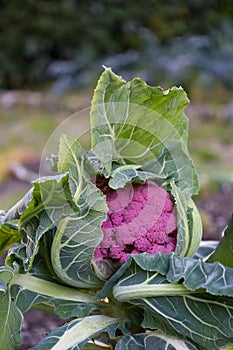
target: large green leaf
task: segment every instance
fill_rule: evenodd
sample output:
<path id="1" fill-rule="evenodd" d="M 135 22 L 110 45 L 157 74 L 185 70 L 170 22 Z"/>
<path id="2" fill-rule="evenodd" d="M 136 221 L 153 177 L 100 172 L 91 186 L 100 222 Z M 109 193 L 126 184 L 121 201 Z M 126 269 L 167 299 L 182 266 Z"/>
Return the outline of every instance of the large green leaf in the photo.
<path id="1" fill-rule="evenodd" d="M 112 285 L 115 281 L 119 280 L 117 284 L 114 288 L 114 296 L 121 301 L 125 301 L 134 298 L 146 296 L 153 296 L 154 292 L 157 296 L 165 295 L 189 294 L 195 291 L 204 290 L 213 295 L 222 296 L 233 297 L 233 269 L 217 262 L 213 263 L 207 263 L 200 259 L 188 258 L 183 258 L 173 253 L 165 254 L 159 253 L 152 255 L 145 253 L 131 256 L 128 260 L 112 277 L 107 283 L 105 288 L 107 288 L 107 284 Z M 164 291 L 160 293 L 160 286 L 156 287 L 157 284 L 161 284 L 161 274 L 163 277 L 163 283 Z M 165 287 L 164 283 L 168 284 Z"/>
<path id="2" fill-rule="evenodd" d="M 23 241 L 26 246 L 27 261 L 25 263 L 25 268 L 30 270 L 34 259 L 39 250 L 40 240 L 45 233 L 56 227 L 60 220 L 74 210 L 71 206 L 69 200 L 70 195 L 68 187 L 68 175 L 57 175 L 57 176 L 41 178 L 33 182 L 33 189 L 31 201 L 26 210 L 21 214 L 19 222 L 20 224 L 20 232 L 23 237 Z"/>
<path id="3" fill-rule="evenodd" d="M 13 225 L 13 224 L 8 223 L 6 224 L 0 224 L 0 255 L 13 244 L 19 242 L 21 239 L 22 238 L 18 231 L 18 229 L 17 225 Z"/>
<path id="4" fill-rule="evenodd" d="M 75 140 L 64 135 L 61 139 L 59 156 L 58 169 L 61 171 L 67 171 L 69 175 L 69 183 L 73 199 L 79 210 L 67 214 L 64 218 L 61 217 L 53 240 L 51 254 L 51 259 L 53 267 L 57 275 L 61 280 L 69 285 L 85 288 L 90 287 L 95 288 L 99 286 L 103 283 L 95 274 L 92 267 L 92 260 L 95 248 L 101 242 L 103 235 L 100 227 L 106 216 L 107 208 L 105 197 L 99 189 L 94 184 L 96 175 L 94 166 L 88 157 L 86 152 L 81 149 L 79 143 Z"/>
<path id="5" fill-rule="evenodd" d="M 217 350 L 221 347 L 233 342 L 233 330 L 232 326 L 233 306 L 232 298 L 211 296 L 211 295 L 204 293 L 205 294 L 200 294 L 181 296 L 160 297 L 146 298 L 132 301 L 132 302 L 142 306 L 146 312 L 151 311 L 154 315 L 155 320 L 159 314 L 160 316 L 181 335 L 188 337 L 192 341 L 207 350 Z"/>
<path id="6" fill-rule="evenodd" d="M 17 219 L 19 219 L 21 214 L 26 210 L 31 203 L 32 199 L 32 193 L 33 189 L 30 189 L 20 201 L 18 202 L 11 208 L 7 211 L 6 211 L 4 215 L 1 216 L 1 222 L 8 222 Z"/>
<path id="7" fill-rule="evenodd" d="M 220 347 L 233 342 L 233 269 L 216 262 L 211 264 L 198 259 L 184 258 L 171 254 L 164 254 L 158 253 L 153 256 L 148 254 L 143 254 L 131 257 L 122 269 L 116 273 L 113 294 L 116 299 L 122 302 L 129 302 L 143 308 L 145 313 L 153 314 L 150 325 L 147 317 L 147 327 L 154 329 L 162 327 L 162 331 L 167 331 L 170 335 L 172 329 L 182 336 L 187 337 L 200 346 L 207 350 L 216 349 Z M 118 282 L 116 283 L 117 277 L 118 273 Z M 164 326 L 167 322 L 167 328 Z M 114 277 L 111 278 L 113 283 Z"/>
<path id="8" fill-rule="evenodd" d="M 72 286 L 84 288 L 95 288 L 100 286 L 104 283 L 94 274 L 92 267 L 92 260 L 94 251 L 96 247 L 102 239 L 102 232 L 100 228 L 103 218 L 97 211 L 87 210 L 78 217 L 66 217 L 60 222 L 53 240 L 51 255 L 51 259 L 53 267 L 58 277 L 67 284 Z"/>
<path id="9" fill-rule="evenodd" d="M 105 213 L 107 209 L 105 197 L 99 189 L 95 185 L 95 178 L 98 171 L 98 167 L 96 170 L 96 160 L 93 160 L 81 147 L 77 140 L 63 134 L 60 139 L 58 169 L 59 172 L 62 173 L 69 172 L 69 182 L 74 202 L 78 204 L 81 210 L 86 206 L 95 210 Z"/>
<path id="10" fill-rule="evenodd" d="M 12 221 L 19 219 L 21 214 L 26 210 L 30 203 L 32 199 L 32 190 L 29 190 L 24 197 L 9 210 L 7 211 L 0 211 L 0 255 L 13 244 L 16 243 L 20 241 L 22 237 L 18 229 L 18 225 L 14 222 Z"/>
<path id="11" fill-rule="evenodd" d="M 8 267 L 0 267 L 0 315 L 1 319 L 0 332 L 1 349 L 6 350 L 15 350 L 21 341 L 20 331 L 22 326 L 23 314 L 31 308 L 36 306 L 43 310 L 45 306 L 47 311 L 58 314 L 62 319 L 69 319 L 75 317 L 84 317 L 89 315 L 91 311 L 105 307 L 105 302 L 99 302 L 91 295 L 63 285 L 38 278 L 31 275 L 14 273 L 12 269 Z"/>
<path id="12" fill-rule="evenodd" d="M 199 350 L 196 346 L 189 341 L 185 340 L 180 340 L 176 338 L 168 336 L 158 331 L 153 332 L 131 335 L 126 335 L 121 338 L 117 343 L 115 349 L 116 350 L 169 350 Z"/>
<path id="13" fill-rule="evenodd" d="M 39 249 L 40 240 L 43 235 L 55 227 L 59 222 L 61 218 L 74 211 L 70 204 L 71 197 L 68 185 L 68 175 L 59 175 L 57 176 L 41 178 L 33 182 L 33 188 L 12 208 L 8 211 L 2 219 L 2 230 L 0 233 L 2 236 L 6 231 L 7 226 L 8 228 L 8 237 L 11 241 L 11 232 L 14 228 L 15 241 L 19 241 L 19 237 L 22 237 L 22 242 L 26 247 L 26 255 L 24 261 L 24 266 L 26 270 L 31 268 L 34 259 Z M 18 220 L 18 226 L 14 224 L 14 227 L 11 223 L 12 220 Z"/>
<path id="14" fill-rule="evenodd" d="M 89 315 L 91 311 L 105 307 L 105 303 L 97 301 L 91 294 L 80 292 L 79 290 L 53 282 L 41 279 L 31 275 L 23 274 L 16 274 L 10 283 L 12 297 L 15 301 L 15 305 L 20 309 L 23 314 L 29 309 L 39 304 L 51 305 L 51 312 L 55 313 L 65 320 L 73 317 L 84 317 Z"/>
<path id="15" fill-rule="evenodd" d="M 229 221 L 228 225 L 224 231 L 224 233 L 222 238 L 217 247 L 213 252 L 209 258 L 208 261 L 210 263 L 217 261 L 225 265 L 233 268 L 233 213 Z"/>
<path id="16" fill-rule="evenodd" d="M 195 204 L 191 198 L 187 201 L 183 193 L 180 188 L 176 186 L 175 182 L 172 179 L 171 184 L 171 192 L 173 196 L 175 204 L 176 209 L 177 221 L 177 226 L 178 230 L 176 247 L 175 252 L 182 256 L 193 256 L 197 249 L 200 243 L 202 236 L 202 224 L 200 216 Z"/>
<path id="17" fill-rule="evenodd" d="M 1 292 L 5 293 L 7 289 L 7 285 L 9 281 L 13 278 L 14 274 L 13 269 L 7 266 L 0 266 L 0 292 Z"/>
<path id="18" fill-rule="evenodd" d="M 0 342 L 2 350 L 15 350 L 21 341 L 20 331 L 21 329 L 23 318 L 21 311 L 17 307 L 11 300 L 11 296 L 8 290 L 4 293 L 0 293 L 0 317 L 1 321 L 0 328 Z"/>
<path id="19" fill-rule="evenodd" d="M 125 187 L 125 185 L 129 182 L 138 182 L 145 183 L 145 181 L 149 179 L 154 180 L 156 180 L 157 184 L 158 182 L 162 185 L 164 181 L 164 177 L 160 174 L 156 174 L 140 170 L 140 165 L 122 165 L 124 166 L 120 166 L 113 170 L 111 177 L 108 183 L 109 187 L 116 189 Z"/>
<path id="20" fill-rule="evenodd" d="M 182 88 L 173 88 L 164 92 L 160 87 L 153 88 L 147 85 L 139 78 L 126 82 L 122 79 L 113 73 L 110 69 L 106 69 L 100 78 L 92 101 L 91 116 L 92 149 L 108 172 L 111 177 L 113 163 L 114 161 L 122 165 L 140 165 L 142 170 L 152 172 L 163 177 L 175 177 L 184 190 L 194 193 L 198 190 L 198 185 L 196 173 L 192 166 L 191 160 L 188 155 L 187 146 L 188 125 L 186 116 L 183 111 L 188 104 L 188 99 Z"/>
<path id="21" fill-rule="evenodd" d="M 14 275 L 13 270 L 8 267 L 1 267 L 0 270 L 0 321 L 1 319 L 0 328 L 0 346 L 2 350 L 14 350 L 18 346 L 21 341 L 20 331 L 22 326 L 23 316 L 19 308 L 15 304 L 12 300 L 12 297 L 9 289 L 8 288 L 8 284 L 12 279 Z"/>
<path id="22" fill-rule="evenodd" d="M 52 332 L 37 345 L 32 349 L 37 350 L 70 350 L 68 349 L 77 350 L 81 350 L 88 341 L 92 341 L 94 337 L 102 333 L 108 333 L 110 337 L 115 337 L 116 330 L 121 329 L 124 334 L 125 330 L 124 325 L 126 321 L 119 318 L 115 318 L 101 315 L 93 315 L 95 316 L 90 316 L 83 319 L 77 319 L 70 322 L 61 327 L 58 328 Z"/>
<path id="23" fill-rule="evenodd" d="M 51 258 L 55 272 L 57 272 L 58 277 L 67 282 L 76 280 L 78 275 L 84 276 L 82 280 L 90 280 L 90 273 L 94 280 L 99 281 L 94 275 L 91 268 L 91 261 L 94 250 L 96 246 L 102 239 L 102 233 L 100 229 L 100 225 L 106 215 L 101 212 L 107 210 L 103 194 L 93 184 L 87 185 L 87 182 L 82 181 L 84 194 L 82 201 L 81 210 L 76 206 L 70 193 L 68 182 L 73 170 L 72 166 L 69 174 L 39 179 L 33 183 L 34 186 L 30 203 L 20 216 L 20 229 L 26 249 L 26 256 L 24 260 L 25 269 L 32 269 L 34 258 L 38 253 L 40 246 L 40 241 L 44 234 L 49 235 L 52 229 L 57 228 L 57 233 L 53 243 L 53 252 Z M 87 261 L 86 268 L 84 268 L 84 263 L 76 270 L 78 257 L 83 258 Z M 98 211 L 90 209 L 90 205 L 94 208 L 98 207 Z M 77 271 L 77 275 L 72 275 L 73 271 Z M 67 260 L 67 250 L 70 254 Z M 63 231 L 64 226 L 66 227 L 66 232 Z M 93 237 L 88 237 L 89 233 Z M 82 176 L 86 175 L 83 171 Z M 63 244 L 67 240 L 67 244 Z M 22 201 L 21 205 L 25 204 Z M 82 164 L 83 158 L 80 162 Z M 59 267 L 63 264 L 61 269 Z M 65 221 L 67 225 L 64 225 Z"/>
<path id="24" fill-rule="evenodd" d="M 85 152 L 81 148 L 77 141 L 69 137 L 63 136 L 60 143 L 60 147 L 58 169 L 65 174 L 49 177 L 41 178 L 33 182 L 33 189 L 30 193 L 30 201 L 27 195 L 12 211 L 10 218 L 19 218 L 19 232 L 22 236 L 22 243 L 25 247 L 16 248 L 10 252 L 9 263 L 13 265 L 13 258 L 18 256 L 21 260 L 25 270 L 31 270 L 35 268 L 34 260 L 38 253 L 42 254 L 44 262 L 51 271 L 55 272 L 62 281 L 70 285 L 81 287 L 88 287 L 88 283 L 93 287 L 100 285 L 101 281 L 97 278 L 92 269 L 92 260 L 94 249 L 102 239 L 102 232 L 100 226 L 105 217 L 107 209 L 105 197 L 102 193 L 94 184 L 96 173 L 96 162 Z M 42 246 L 48 250 L 43 253 Z"/>
<path id="25" fill-rule="evenodd" d="M 197 251 L 193 257 L 199 259 L 199 258 L 203 258 L 206 259 L 209 255 L 213 253 L 214 249 L 215 250 L 219 243 L 219 241 L 215 240 L 204 240 L 202 241 L 201 241 Z M 207 262 L 211 262 L 209 261 L 207 260 Z"/>

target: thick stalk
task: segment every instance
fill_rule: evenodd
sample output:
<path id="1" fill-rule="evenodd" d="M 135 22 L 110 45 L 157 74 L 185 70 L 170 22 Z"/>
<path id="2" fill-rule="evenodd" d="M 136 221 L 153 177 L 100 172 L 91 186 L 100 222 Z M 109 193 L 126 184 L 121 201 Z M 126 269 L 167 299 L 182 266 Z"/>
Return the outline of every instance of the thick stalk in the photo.
<path id="1" fill-rule="evenodd" d="M 129 301 L 133 299 L 142 299 L 151 297 L 168 296 L 175 296 L 191 294 L 196 293 L 187 289 L 184 285 L 181 284 L 171 283 L 168 284 L 161 284 L 155 285 L 141 284 L 129 286 L 124 286 L 116 285 L 113 289 L 113 295 L 117 300 L 121 302 L 125 302 Z"/>
<path id="2" fill-rule="evenodd" d="M 97 304 L 94 297 L 86 293 L 81 292 L 74 288 L 64 286 L 48 281 L 38 278 L 29 274 L 16 274 L 10 281 L 9 285 L 18 285 L 24 289 L 40 294 L 52 297 L 59 299 L 76 301 L 77 302 L 90 303 Z"/>

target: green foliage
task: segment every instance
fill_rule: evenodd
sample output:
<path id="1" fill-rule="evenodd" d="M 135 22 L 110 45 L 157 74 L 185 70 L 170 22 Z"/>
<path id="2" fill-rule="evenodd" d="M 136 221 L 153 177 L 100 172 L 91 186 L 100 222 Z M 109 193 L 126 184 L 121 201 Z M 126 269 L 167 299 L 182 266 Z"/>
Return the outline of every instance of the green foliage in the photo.
<path id="1" fill-rule="evenodd" d="M 0 238 L 3 251 L 9 244 L 16 243 L 8 252 L 5 266 L 0 268 L 0 313 L 2 324 L 0 328 L 0 341 L 2 350 L 15 350 L 21 341 L 20 332 L 24 315 L 30 308 L 45 308 L 68 321 L 50 333 L 36 345 L 33 349 L 62 349 L 67 350 L 102 349 L 106 346 L 116 350 L 149 350 L 153 349 L 192 350 L 216 350 L 220 347 L 233 344 L 233 287 L 232 250 L 232 219 L 227 228 L 223 239 L 217 248 L 213 245 L 210 250 L 200 249 L 197 255 L 193 256 L 201 238 L 202 226 L 198 211 L 192 201 L 192 195 L 198 191 L 197 176 L 187 150 L 188 124 L 183 110 L 188 101 L 183 89 L 175 88 L 165 91 L 160 88 L 152 88 L 138 78 L 127 83 L 107 68 L 101 76 L 95 92 L 91 109 L 92 151 L 84 151 L 77 140 L 65 135 L 61 137 L 58 157 L 52 157 L 51 163 L 60 174 L 41 178 L 33 182 L 33 188 L 11 209 L 0 212 Z M 96 184 L 96 176 L 112 180 L 116 190 L 122 188 L 121 179 L 124 185 L 136 181 L 142 182 L 148 179 L 164 187 L 173 198 L 176 209 L 177 239 L 176 250 L 172 253 L 132 254 L 122 266 L 111 270 L 114 261 L 108 258 L 99 265 L 93 253 L 103 237 L 101 226 L 108 210 L 106 198 Z M 214 250 L 209 262 L 204 256 Z M 227 246 L 226 257 L 221 257 Z"/>
<path id="2" fill-rule="evenodd" d="M 53 0 L 48 2 L 43 0 L 35 1 L 24 0 L 19 4 L 12 0 L 6 2 L 1 10 L 1 19 L 0 23 L 1 33 L 0 44 L 1 48 L 0 63 L 3 68 L 0 78 L 0 86 L 7 88 L 11 87 L 16 88 L 28 84 L 33 85 L 44 81 L 46 69 L 51 62 L 57 59 L 64 60 L 74 59 L 78 53 L 77 68 L 86 66 L 100 55 L 108 53 L 119 52 L 130 47 L 135 47 L 139 45 L 138 33 L 127 34 L 126 25 L 128 21 L 139 22 L 141 26 L 148 17 L 152 6 L 152 1 L 148 1 L 148 8 L 143 5 L 143 1 L 139 1 L 136 6 L 131 3 L 124 3 L 125 7 L 109 1 L 98 2 L 92 1 L 78 1 L 70 2 Z"/>
<path id="3" fill-rule="evenodd" d="M 18 243 L 21 239 L 21 235 L 19 234 L 17 225 L 9 224 L 0 224 L 1 236 L 0 251 L 0 255 L 12 244 L 18 241 Z"/>
<path id="4" fill-rule="evenodd" d="M 146 33 L 145 29 L 152 33 L 155 41 L 164 44 L 176 37 L 199 34 L 204 35 L 208 34 L 211 29 L 218 28 L 221 32 L 221 24 L 225 21 L 232 25 L 232 4 L 230 0 L 219 1 L 215 0 L 205 1 L 177 1 L 170 0 L 165 3 L 161 0 L 156 1 L 147 0 L 146 5 L 144 1 L 111 1 L 107 0 L 71 1 L 42 0 L 36 1 L 24 0 L 19 3 L 11 0 L 2 3 L 0 18 L 0 28 L 1 32 L 0 43 L 1 50 L 0 59 L 1 70 L 0 83 L 0 88 L 19 88 L 23 86 L 42 84 L 47 78 L 47 68 L 55 61 L 61 61 L 60 66 L 55 67 L 55 76 L 79 73 L 90 67 L 93 62 L 99 61 L 99 67 L 103 62 L 103 58 L 129 51 L 141 52 L 145 49 L 153 49 L 153 44 L 147 43 L 144 37 Z M 79 85 L 84 84 L 87 78 L 84 74 L 79 80 Z"/>
<path id="5" fill-rule="evenodd" d="M 208 260 L 208 262 L 212 263 L 216 261 L 218 261 L 227 266 L 232 267 L 233 267 L 232 255 L 233 249 L 233 243 L 232 239 L 233 233 L 233 215 L 232 215 L 229 221 L 228 225 L 224 231 L 223 236 L 218 246 L 215 251 L 211 255 Z"/>

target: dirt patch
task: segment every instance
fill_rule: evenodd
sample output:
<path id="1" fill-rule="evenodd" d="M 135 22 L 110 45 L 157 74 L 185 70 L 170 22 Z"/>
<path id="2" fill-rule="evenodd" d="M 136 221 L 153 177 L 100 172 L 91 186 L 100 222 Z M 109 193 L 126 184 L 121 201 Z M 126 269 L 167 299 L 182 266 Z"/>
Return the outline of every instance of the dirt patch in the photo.
<path id="1" fill-rule="evenodd" d="M 213 193 L 207 192 L 203 195 L 201 199 L 197 199 L 196 203 L 201 213 L 204 229 L 204 240 L 220 239 L 221 235 L 229 220 L 233 212 L 233 185 L 225 185 L 220 188 L 218 192 Z"/>
<path id="2" fill-rule="evenodd" d="M 57 316 L 45 314 L 41 312 L 33 310 L 29 310 L 26 315 L 23 325 L 22 332 L 22 343 L 17 350 L 27 350 L 34 346 L 42 339 L 51 331 L 64 323 L 64 321 Z"/>

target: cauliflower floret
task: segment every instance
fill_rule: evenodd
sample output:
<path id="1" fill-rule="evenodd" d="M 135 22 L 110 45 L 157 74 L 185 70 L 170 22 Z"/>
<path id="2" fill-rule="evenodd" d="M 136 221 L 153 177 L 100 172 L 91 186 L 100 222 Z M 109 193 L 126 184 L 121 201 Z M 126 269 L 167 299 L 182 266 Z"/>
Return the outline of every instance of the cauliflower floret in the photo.
<path id="1" fill-rule="evenodd" d="M 152 181 L 148 181 L 144 184 L 136 184 L 138 183 L 127 184 L 123 189 L 114 190 L 108 187 L 106 179 L 98 177 L 96 184 L 106 196 L 106 201 L 108 206 L 107 219 L 102 223 L 101 228 L 103 232 L 103 241 L 95 248 L 94 257 L 96 262 L 106 259 L 110 259 L 117 264 L 123 264 L 131 254 L 138 254 L 143 252 L 147 252 L 153 254 L 158 252 L 167 253 L 174 251 L 176 246 L 177 228 L 177 223 L 175 207 L 171 195 Z"/>

